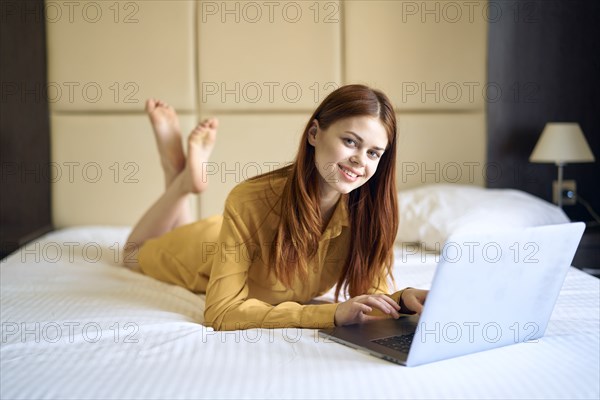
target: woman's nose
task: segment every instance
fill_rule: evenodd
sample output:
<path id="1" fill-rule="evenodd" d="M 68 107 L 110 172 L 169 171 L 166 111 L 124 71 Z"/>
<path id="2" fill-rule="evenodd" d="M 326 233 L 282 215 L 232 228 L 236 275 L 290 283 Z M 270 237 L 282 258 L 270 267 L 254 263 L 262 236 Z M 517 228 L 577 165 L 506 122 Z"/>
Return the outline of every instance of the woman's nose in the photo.
<path id="1" fill-rule="evenodd" d="M 353 163 L 351 164 L 362 166 L 364 165 L 361 153 L 357 153 L 350 158 L 350 161 Z"/>

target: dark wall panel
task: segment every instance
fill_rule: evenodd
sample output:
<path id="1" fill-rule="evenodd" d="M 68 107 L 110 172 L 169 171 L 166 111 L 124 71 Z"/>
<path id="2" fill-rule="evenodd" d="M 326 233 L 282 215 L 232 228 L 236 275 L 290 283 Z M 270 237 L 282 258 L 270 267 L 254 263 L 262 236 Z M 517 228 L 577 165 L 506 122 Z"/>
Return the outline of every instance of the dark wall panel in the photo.
<path id="1" fill-rule="evenodd" d="M 46 44 L 43 0 L 29 1 L 9 1 L 1 0 L 0 5 L 0 135 L 1 181 L 0 222 L 2 255 L 5 255 L 31 236 L 49 229 L 51 225 L 50 184 L 48 174 L 50 155 L 49 119 L 48 106 L 45 95 L 46 81 Z"/>
<path id="2" fill-rule="evenodd" d="M 488 180 L 488 187 L 506 187 L 524 190 L 552 202 L 551 185 L 557 174 L 557 166 L 550 164 L 532 164 L 528 159 L 546 122 L 576 122 L 580 124 L 597 161 L 589 164 L 573 164 L 565 166 L 565 179 L 576 179 L 580 196 L 591 203 L 595 211 L 600 211 L 600 71 L 600 1 L 544 0 L 540 1 L 493 1 L 493 9 L 502 9 L 500 18 L 497 13 L 489 19 L 488 81 L 502 89 L 502 95 L 497 102 L 488 101 L 488 162 L 500 165 L 503 174 Z M 592 217 L 582 205 L 564 206 L 565 212 L 574 220 L 590 221 Z"/>

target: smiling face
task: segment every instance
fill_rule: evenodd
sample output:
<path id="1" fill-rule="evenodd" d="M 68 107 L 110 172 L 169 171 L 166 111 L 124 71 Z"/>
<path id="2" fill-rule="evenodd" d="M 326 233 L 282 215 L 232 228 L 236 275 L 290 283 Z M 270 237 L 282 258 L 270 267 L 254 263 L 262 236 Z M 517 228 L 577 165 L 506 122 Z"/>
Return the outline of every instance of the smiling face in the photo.
<path id="1" fill-rule="evenodd" d="M 344 118 L 337 121 L 324 130 L 319 127 L 318 122 L 314 120 L 308 135 L 308 141 L 315 149 L 315 160 L 319 175 L 321 194 L 322 198 L 331 198 L 348 193 L 366 183 L 375 173 L 384 150 L 388 144 L 388 137 L 385 127 L 378 118 L 366 116 Z"/>

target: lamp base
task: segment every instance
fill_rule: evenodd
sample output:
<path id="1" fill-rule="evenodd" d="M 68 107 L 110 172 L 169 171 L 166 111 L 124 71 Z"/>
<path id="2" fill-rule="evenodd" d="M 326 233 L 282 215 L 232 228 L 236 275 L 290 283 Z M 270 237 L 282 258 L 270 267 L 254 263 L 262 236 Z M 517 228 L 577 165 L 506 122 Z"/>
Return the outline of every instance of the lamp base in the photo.
<path id="1" fill-rule="evenodd" d="M 576 191 L 576 180 L 563 180 L 561 189 L 558 186 L 558 181 L 554 179 L 553 184 L 553 204 L 559 204 L 559 195 L 562 196 L 562 205 L 575 205 L 577 200 Z"/>

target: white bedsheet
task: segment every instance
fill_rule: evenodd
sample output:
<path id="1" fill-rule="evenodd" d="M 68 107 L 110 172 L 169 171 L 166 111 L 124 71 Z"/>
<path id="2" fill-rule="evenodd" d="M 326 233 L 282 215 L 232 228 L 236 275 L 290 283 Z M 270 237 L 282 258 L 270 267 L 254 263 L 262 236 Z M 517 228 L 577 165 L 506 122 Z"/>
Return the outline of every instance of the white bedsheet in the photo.
<path id="1" fill-rule="evenodd" d="M 58 398 L 340 398 L 583 398 L 598 399 L 600 395 L 600 280 L 573 268 L 569 272 L 545 336 L 538 343 L 524 343 L 413 368 L 401 367 L 319 338 L 313 330 L 288 329 L 215 332 L 202 326 L 204 297 L 132 272 L 116 265 L 118 243 L 125 240 L 127 228 L 83 227 L 54 232 L 12 254 L 0 265 L 2 338 L 0 353 L 0 394 L 3 399 Z M 428 288 L 435 268 L 435 257 L 429 256 L 423 263 L 420 254 L 405 257 L 398 248 L 396 275 L 398 285 Z"/>

